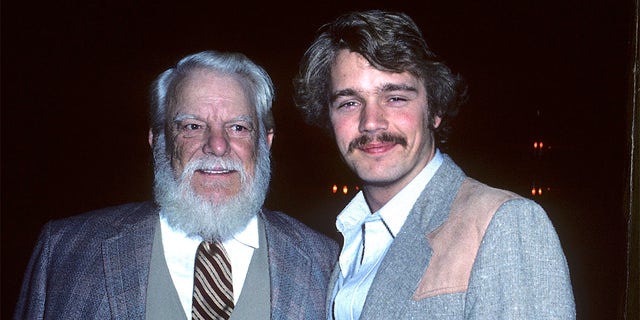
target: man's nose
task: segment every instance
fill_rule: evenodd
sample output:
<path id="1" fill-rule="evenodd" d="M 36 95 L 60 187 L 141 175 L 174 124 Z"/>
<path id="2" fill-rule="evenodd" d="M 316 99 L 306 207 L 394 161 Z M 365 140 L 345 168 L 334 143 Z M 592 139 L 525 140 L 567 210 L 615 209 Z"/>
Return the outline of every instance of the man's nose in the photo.
<path id="1" fill-rule="evenodd" d="M 224 130 L 218 129 L 209 129 L 205 138 L 206 140 L 203 147 L 203 153 L 208 154 L 212 154 L 219 157 L 223 156 L 229 152 L 230 148 L 228 138 Z"/>
<path id="2" fill-rule="evenodd" d="M 361 109 L 359 127 L 360 132 L 374 132 L 386 130 L 388 127 L 388 122 L 385 115 L 384 111 L 382 107 L 376 104 L 367 104 Z"/>

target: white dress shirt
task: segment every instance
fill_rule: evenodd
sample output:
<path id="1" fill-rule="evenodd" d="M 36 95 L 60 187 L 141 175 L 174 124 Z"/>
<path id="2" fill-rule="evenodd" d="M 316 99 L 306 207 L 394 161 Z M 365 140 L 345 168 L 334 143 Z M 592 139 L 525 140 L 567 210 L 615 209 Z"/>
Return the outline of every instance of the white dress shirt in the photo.
<path id="1" fill-rule="evenodd" d="M 194 238 L 187 237 L 185 233 L 170 226 L 162 214 L 160 214 L 162 241 L 165 257 L 171 277 L 188 320 L 192 317 L 192 303 L 195 257 L 197 249 L 202 240 L 200 237 Z M 232 270 L 232 275 L 234 303 L 237 303 L 241 292 L 254 250 L 259 247 L 259 240 L 257 216 L 253 217 L 245 228 L 229 240 L 222 243 L 229 257 Z"/>
<path id="2" fill-rule="evenodd" d="M 346 319 L 359 319 L 368 291 L 372 283 L 378 268 L 393 240 L 399 232 L 417 199 L 442 163 L 443 158 L 440 152 L 436 150 L 434 157 L 416 177 L 377 212 L 371 213 L 361 190 L 337 217 L 336 225 L 344 238 L 344 244 L 339 258 L 340 272 L 333 294 L 333 318 L 341 320 Z"/>

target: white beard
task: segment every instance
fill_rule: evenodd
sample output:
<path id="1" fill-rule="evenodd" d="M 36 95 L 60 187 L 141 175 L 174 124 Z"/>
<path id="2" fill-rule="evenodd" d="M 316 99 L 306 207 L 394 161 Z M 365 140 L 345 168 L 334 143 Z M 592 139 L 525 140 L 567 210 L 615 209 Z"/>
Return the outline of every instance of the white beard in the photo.
<path id="1" fill-rule="evenodd" d="M 154 158 L 154 191 L 155 201 L 162 208 L 161 212 L 171 226 L 186 233 L 188 237 L 198 236 L 207 240 L 226 240 L 245 228 L 248 223 L 260 210 L 267 194 L 270 177 L 270 159 L 269 150 L 264 137 L 260 137 L 254 178 L 247 174 L 239 160 L 229 158 L 209 157 L 193 160 L 187 164 L 180 177 L 176 179 L 167 154 L 164 133 L 157 138 L 153 148 Z M 214 164 L 229 169 L 237 171 L 241 177 L 241 190 L 236 194 L 223 201 L 215 202 L 206 199 L 195 193 L 191 186 L 191 179 L 197 169 L 212 168 Z"/>

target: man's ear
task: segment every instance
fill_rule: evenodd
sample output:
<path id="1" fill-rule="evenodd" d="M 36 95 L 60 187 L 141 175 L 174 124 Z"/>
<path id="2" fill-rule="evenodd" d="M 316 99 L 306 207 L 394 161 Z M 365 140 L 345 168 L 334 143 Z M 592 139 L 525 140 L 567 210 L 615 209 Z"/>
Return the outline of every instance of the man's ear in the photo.
<path id="1" fill-rule="evenodd" d="M 149 145 L 153 150 L 153 139 L 154 137 L 152 129 L 149 129 L 148 136 L 148 141 Z"/>
<path id="2" fill-rule="evenodd" d="M 433 129 L 438 128 L 441 123 L 442 118 L 439 116 L 434 116 L 433 119 Z"/>
<path id="3" fill-rule="evenodd" d="M 273 140 L 275 134 L 275 130 L 272 128 L 268 130 L 267 131 L 267 144 L 269 149 L 271 148 Z"/>

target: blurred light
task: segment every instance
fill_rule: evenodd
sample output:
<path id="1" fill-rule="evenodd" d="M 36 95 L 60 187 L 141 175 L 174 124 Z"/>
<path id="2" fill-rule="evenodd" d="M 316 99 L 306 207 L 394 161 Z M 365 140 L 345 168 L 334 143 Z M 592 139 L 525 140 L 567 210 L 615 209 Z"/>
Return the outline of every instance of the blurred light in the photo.
<path id="1" fill-rule="evenodd" d="M 356 191 L 359 191 L 360 190 L 359 186 L 356 185 L 355 188 Z"/>
<path id="2" fill-rule="evenodd" d="M 348 192 L 348 188 L 346 185 L 342 187 L 344 188 L 342 190 L 344 195 L 345 193 L 345 196 Z"/>
<path id="3" fill-rule="evenodd" d="M 532 197 L 533 196 L 537 195 L 536 194 L 536 189 L 534 186 L 531 190 Z"/>
<path id="4" fill-rule="evenodd" d="M 332 188 L 332 193 L 334 194 L 336 193 L 338 188 L 337 185 L 334 184 Z"/>
<path id="5" fill-rule="evenodd" d="M 542 188 L 538 188 L 538 195 L 542 195 Z"/>
<path id="6" fill-rule="evenodd" d="M 544 147 L 544 143 L 541 141 L 535 141 L 533 144 L 534 149 L 538 149 L 542 150 Z M 548 148 L 550 148 L 549 146 Z"/>

